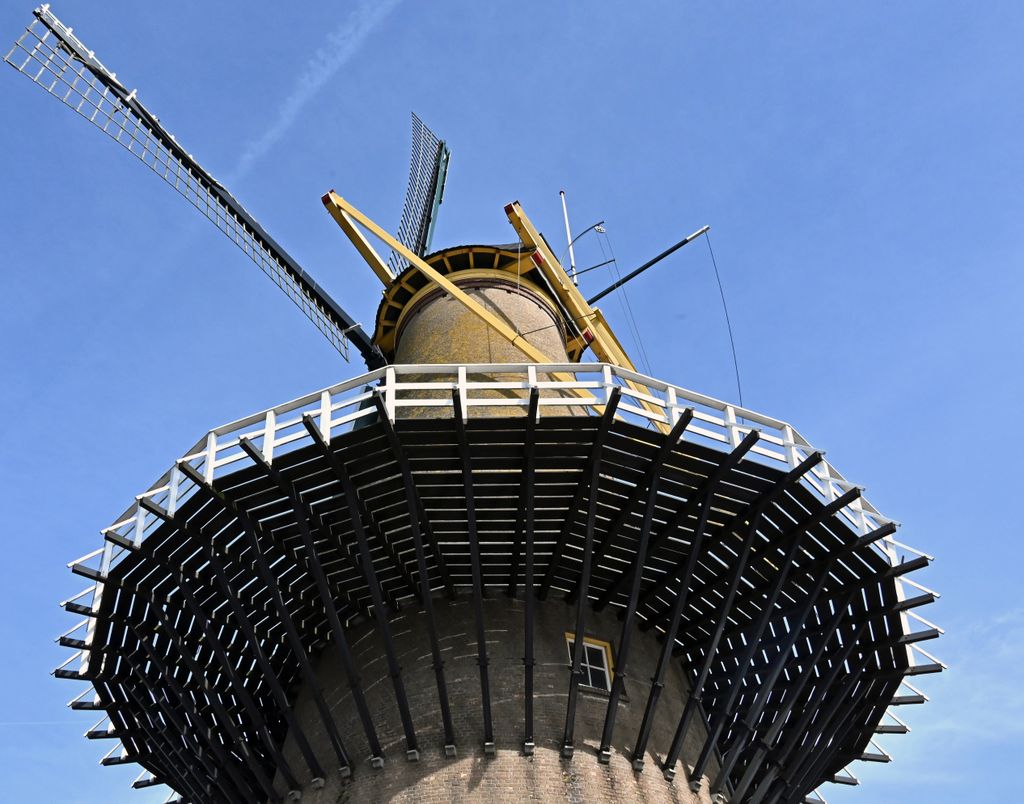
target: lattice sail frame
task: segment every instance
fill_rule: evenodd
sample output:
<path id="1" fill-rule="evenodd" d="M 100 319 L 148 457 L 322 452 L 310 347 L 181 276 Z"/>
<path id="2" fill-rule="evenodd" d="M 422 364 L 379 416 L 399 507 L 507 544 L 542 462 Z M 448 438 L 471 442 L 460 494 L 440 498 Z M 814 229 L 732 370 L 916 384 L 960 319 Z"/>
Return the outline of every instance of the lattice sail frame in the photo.
<path id="1" fill-rule="evenodd" d="M 45 5 L 34 11 L 35 18 L 7 54 L 5 61 L 125 148 L 187 200 L 249 257 L 296 305 L 347 361 L 350 341 L 364 352 L 373 345 L 353 320 L 297 264 L 244 209 L 239 202 L 190 155 L 160 123 L 117 78 Z"/>
<path id="2" fill-rule="evenodd" d="M 789 423 L 614 366 L 605 364 L 501 365 L 424 365 L 390 366 L 211 430 L 104 532 L 104 546 L 69 564 L 73 572 L 93 580 L 94 584 L 63 603 L 64 607 L 87 618 L 61 636 L 61 643 L 78 649 L 55 672 L 62 678 L 85 679 L 92 657 L 93 630 L 104 593 L 104 579 L 117 562 L 140 545 L 164 522 L 137 502 L 143 498 L 172 515 L 199 490 L 179 467 L 186 463 L 209 483 L 233 472 L 250 460 L 240 446 L 243 438 L 256 445 L 269 465 L 277 457 L 312 444 L 302 417 L 311 416 L 327 444 L 376 415 L 369 403 L 379 392 L 390 420 L 394 420 L 403 408 L 434 407 L 472 419 L 474 407 L 507 406 L 511 411 L 529 406 L 527 397 L 495 399 L 495 391 L 540 389 L 538 416 L 543 419 L 544 407 L 586 406 L 593 415 L 609 401 L 613 392 L 621 394 L 617 417 L 635 424 L 675 423 L 686 409 L 693 409 L 693 422 L 683 439 L 719 449 L 736 447 L 755 429 L 761 436 L 748 457 L 775 468 L 796 468 L 816 451 Z M 908 608 L 898 616 L 905 639 L 893 650 L 905 650 L 910 674 L 937 672 L 946 666 L 918 645 L 913 635 L 940 629 Z M 824 460 L 799 480 L 822 504 L 833 503 L 857 487 Z M 867 535 L 892 522 L 861 496 L 838 510 L 837 515 L 856 533 Z M 870 545 L 892 568 L 910 562 L 925 565 L 931 557 L 889 536 Z M 938 594 L 901 574 L 894 578 L 898 600 L 905 600 L 904 584 L 936 599 Z M 880 727 L 883 734 L 908 730 L 891 709 L 885 713 L 891 725 Z M 920 691 L 901 679 L 902 698 L 924 698 Z M 654 410 L 641 405 L 641 397 L 625 381 L 645 385 L 652 393 L 642 397 Z M 859 758 L 887 762 L 889 755 L 880 748 Z M 830 780 L 842 784 L 857 783 L 848 770 Z M 549 378 L 560 372 L 574 372 L 573 381 L 554 381 Z M 456 412 L 451 392 L 457 391 L 462 407 Z M 113 748 L 104 763 L 120 762 Z M 500 373 L 500 380 L 478 378 Z M 117 737 L 112 730 L 104 736 Z"/>
<path id="3" fill-rule="evenodd" d="M 414 253 L 423 256 L 429 248 L 438 208 L 442 200 L 450 153 L 446 145 L 423 122 L 414 112 L 412 118 L 412 142 L 409 181 L 396 238 Z M 407 261 L 392 250 L 387 263 L 396 276 L 406 267 Z"/>

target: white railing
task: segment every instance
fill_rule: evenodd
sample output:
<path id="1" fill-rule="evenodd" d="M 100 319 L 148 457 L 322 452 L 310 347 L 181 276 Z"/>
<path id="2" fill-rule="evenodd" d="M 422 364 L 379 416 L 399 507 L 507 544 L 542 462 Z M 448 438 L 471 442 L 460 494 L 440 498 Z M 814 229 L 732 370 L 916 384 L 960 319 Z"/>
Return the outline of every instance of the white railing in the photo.
<path id="1" fill-rule="evenodd" d="M 91 567 L 100 574 L 93 596 L 93 609 L 98 606 L 107 570 L 124 554 L 117 538 L 139 545 L 162 521 L 138 504 L 143 497 L 172 513 L 197 489 L 178 467 L 184 461 L 210 481 L 250 460 L 240 448 L 240 439 L 247 438 L 261 449 L 266 459 L 312 443 L 302 418 L 310 416 L 326 441 L 373 421 L 378 413 L 373 397 L 379 394 L 390 419 L 401 418 L 405 409 L 435 407 L 437 417 L 455 415 L 452 392 L 458 389 L 463 417 L 472 418 L 475 407 L 508 407 L 510 416 L 527 409 L 531 389 L 540 389 L 538 417 L 543 418 L 546 409 L 556 407 L 560 416 L 571 410 L 581 415 L 595 415 L 608 401 L 614 387 L 621 393 L 616 417 L 641 425 L 674 424 L 687 408 L 693 408 L 693 419 L 683 439 L 727 451 L 754 429 L 761 435 L 748 457 L 784 470 L 798 465 L 816 449 L 787 422 L 612 365 L 595 363 L 567 364 L 405 365 L 388 366 L 211 430 L 189 450 L 115 522 L 104 530 L 104 547 L 71 564 Z M 856 486 L 823 459 L 801 480 L 822 502 L 829 503 Z M 891 521 L 861 496 L 839 512 L 856 532 L 867 533 Z M 887 536 L 874 545 L 893 565 L 921 553 Z M 644 386 L 648 392 L 643 394 L 626 383 Z M 896 581 L 902 594 L 902 578 Z"/>

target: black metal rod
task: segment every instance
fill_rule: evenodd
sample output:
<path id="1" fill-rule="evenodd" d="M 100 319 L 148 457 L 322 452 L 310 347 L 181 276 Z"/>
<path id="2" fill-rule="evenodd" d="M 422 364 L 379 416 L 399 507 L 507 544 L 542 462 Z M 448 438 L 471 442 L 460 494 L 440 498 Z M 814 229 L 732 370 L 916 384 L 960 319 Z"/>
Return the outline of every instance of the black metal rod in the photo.
<path id="1" fill-rule="evenodd" d="M 187 463 L 180 463 L 180 467 L 207 496 L 217 501 L 233 515 L 250 549 L 257 575 L 264 584 L 284 630 L 286 637 L 304 678 L 329 740 L 343 772 L 351 769 L 351 763 L 342 741 L 332 714 L 324 699 L 319 682 L 276 580 L 267 563 L 260 541 L 260 534 L 262 530 L 243 508 L 228 496 L 211 485 Z M 265 535 L 264 541 L 271 541 Z"/>
<path id="2" fill-rule="evenodd" d="M 622 528 L 632 515 L 637 505 L 645 500 L 649 501 L 651 496 L 649 489 L 658 482 L 658 478 L 665 468 L 665 464 L 693 417 L 695 411 L 691 408 L 687 408 L 673 426 L 659 447 L 655 457 L 650 464 L 643 480 L 636 484 L 628 500 L 622 505 L 618 514 L 595 547 L 594 562 L 599 565 L 613 541 L 619 534 Z M 564 597 L 569 604 L 575 602 L 579 589 L 578 581 Z M 617 664 L 621 667 L 621 651 L 617 657 Z"/>
<path id="3" fill-rule="evenodd" d="M 707 232 L 711 227 L 705 226 L 667 249 L 586 301 L 588 305 L 592 305 L 608 294 L 645 271 L 690 242 Z"/>
<path id="4" fill-rule="evenodd" d="M 634 577 L 620 635 L 615 672 L 606 713 L 599 749 L 599 760 L 606 763 L 610 760 L 610 749 L 619 702 L 622 695 L 627 672 L 642 577 L 642 572 L 636 572 Z M 639 566 L 645 563 L 662 472 L 668 455 L 675 447 L 693 417 L 694 409 L 688 408 L 675 424 L 661 446 L 655 463 L 649 470 L 642 486 L 638 486 L 634 493 L 634 497 L 639 497 L 645 489 L 647 496 L 640 531 L 640 538 L 636 553 Z M 634 503 L 631 499 L 609 533 L 606 545 L 611 539 L 611 533 L 616 531 L 631 512 Z"/>
<path id="5" fill-rule="evenodd" d="M 384 756 L 372 717 L 367 705 L 360 678 L 337 608 L 334 596 L 330 589 L 309 525 L 314 515 L 309 507 L 302 499 L 294 484 L 284 478 L 278 469 L 268 462 L 258 448 L 243 436 L 239 441 L 241 448 L 281 491 L 288 499 L 306 554 L 304 563 L 312 577 L 330 627 L 351 694 L 373 758 L 383 760 Z"/>
<path id="6" fill-rule="evenodd" d="M 664 685 L 664 678 L 671 660 L 673 650 L 682 613 L 685 607 L 692 575 L 702 548 L 708 520 L 717 487 L 721 480 L 720 475 L 714 482 L 704 487 L 698 519 L 693 531 L 685 572 L 675 599 L 671 616 L 665 633 L 661 651 L 635 744 L 632 759 L 634 769 L 642 768 L 658 702 Z M 642 572 L 639 568 L 634 575 L 642 577 Z"/>
<path id="7" fill-rule="evenodd" d="M 592 552 L 602 460 L 602 448 L 618 404 L 620 393 L 618 387 L 614 387 L 609 401 L 599 423 L 589 469 L 588 498 L 580 580 L 581 593 L 578 601 L 570 671 L 566 717 L 561 753 L 563 757 L 571 757 L 573 753 L 576 708 L 579 684 L 582 673 L 582 660 L 585 642 L 586 614 L 592 564 Z"/>
<path id="8" fill-rule="evenodd" d="M 524 438 L 523 497 L 525 504 L 524 526 L 525 534 L 524 603 L 524 753 L 532 753 L 534 746 L 534 674 L 535 660 L 534 627 L 536 600 L 535 595 L 535 529 L 534 494 L 536 421 L 539 411 L 539 389 L 533 388 L 530 396 Z"/>
<path id="9" fill-rule="evenodd" d="M 418 745 L 405 688 L 379 581 L 376 574 L 362 517 L 361 502 L 350 474 L 344 464 L 326 442 L 310 416 L 306 414 L 303 418 L 303 424 L 331 466 L 334 476 L 342 485 L 345 494 L 352 526 L 357 541 L 362 575 L 371 596 L 375 621 L 383 642 L 386 660 L 393 687 L 406 741 L 407 758 L 418 759 Z"/>
<path id="10" fill-rule="evenodd" d="M 324 778 L 324 771 L 310 745 L 309 740 L 294 714 L 290 701 L 277 675 L 264 650 L 249 616 L 242 607 L 234 586 L 228 579 L 229 575 L 223 562 L 213 543 L 201 530 L 191 525 L 176 511 L 171 520 L 178 529 L 187 535 L 193 543 L 198 544 L 213 571 L 212 575 L 242 632 L 245 640 L 273 693 L 282 714 L 311 773 L 318 778 Z M 191 466 L 184 462 L 179 464 L 180 470 L 202 489 L 204 480 Z"/>
<path id="11" fill-rule="evenodd" d="M 696 513 L 708 489 L 714 486 L 734 468 L 757 442 L 760 437 L 758 431 L 752 430 L 746 435 L 738 446 L 722 458 L 721 462 L 715 468 L 700 484 L 682 506 L 651 540 L 649 551 L 651 555 L 673 535 L 690 516 Z M 629 567 L 614 580 L 602 593 L 595 604 L 595 609 L 600 610 L 609 603 L 612 599 L 637 572 L 643 573 L 635 555 Z M 640 598 L 642 606 L 652 593 L 650 590 Z M 657 583 L 654 588 L 661 587 Z"/>
<path id="12" fill-rule="evenodd" d="M 457 387 L 453 392 L 453 402 L 454 422 L 463 475 L 463 487 L 466 509 L 467 533 L 472 575 L 472 602 L 474 610 L 484 736 L 484 751 L 493 751 L 494 741 L 488 669 L 489 665 L 483 607 L 483 584 L 476 514 L 472 465 L 463 413 L 462 401 Z"/>
<path id="13" fill-rule="evenodd" d="M 373 396 L 379 417 L 399 466 L 402 478 L 416 558 L 424 609 L 427 619 L 427 627 L 441 712 L 446 751 L 455 746 L 455 739 L 443 661 L 438 636 L 421 526 L 422 507 L 419 501 L 408 458 L 389 417 L 379 389 Z"/>

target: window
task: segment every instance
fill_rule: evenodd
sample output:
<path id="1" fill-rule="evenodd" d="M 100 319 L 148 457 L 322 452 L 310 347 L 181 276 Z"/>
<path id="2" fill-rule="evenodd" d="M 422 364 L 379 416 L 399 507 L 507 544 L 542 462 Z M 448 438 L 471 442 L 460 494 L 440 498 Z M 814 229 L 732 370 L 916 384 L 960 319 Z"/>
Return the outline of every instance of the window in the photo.
<path id="1" fill-rule="evenodd" d="M 610 691 L 614 673 L 611 646 L 608 642 L 588 637 L 584 637 L 583 653 L 581 663 L 581 683 L 588 687 L 603 691 Z M 572 660 L 575 634 L 567 632 L 565 635 L 570 664 Z"/>

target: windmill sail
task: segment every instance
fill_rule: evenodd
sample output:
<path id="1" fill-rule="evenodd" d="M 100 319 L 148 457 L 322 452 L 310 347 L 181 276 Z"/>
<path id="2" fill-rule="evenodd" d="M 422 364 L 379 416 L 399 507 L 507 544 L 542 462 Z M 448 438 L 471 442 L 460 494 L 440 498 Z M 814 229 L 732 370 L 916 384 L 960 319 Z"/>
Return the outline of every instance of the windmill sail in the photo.
<path id="1" fill-rule="evenodd" d="M 412 145 L 409 181 L 397 235 L 400 242 L 416 254 L 423 256 L 429 249 L 438 210 L 442 201 L 450 154 L 445 142 L 441 140 L 413 112 L 412 117 Z M 406 261 L 393 250 L 387 262 L 393 273 L 398 274 L 406 265 Z"/>
<path id="2" fill-rule="evenodd" d="M 380 353 L 359 325 L 321 288 L 216 179 L 212 178 L 137 99 L 135 90 L 129 91 L 95 56 L 45 5 L 34 11 L 35 18 L 7 55 L 4 60 L 131 152 L 185 198 L 234 242 L 303 312 L 347 360 L 349 343 L 354 344 L 371 369 L 383 364 Z"/>

